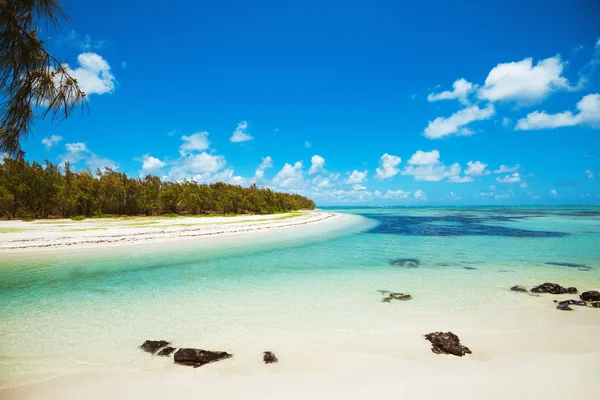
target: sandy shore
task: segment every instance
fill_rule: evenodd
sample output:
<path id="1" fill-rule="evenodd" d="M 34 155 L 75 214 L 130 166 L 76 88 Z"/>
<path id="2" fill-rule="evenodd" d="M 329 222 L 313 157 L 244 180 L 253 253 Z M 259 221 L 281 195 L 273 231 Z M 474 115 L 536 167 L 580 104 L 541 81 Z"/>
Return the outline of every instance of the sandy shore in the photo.
<path id="1" fill-rule="evenodd" d="M 77 248 L 98 248 L 115 245 L 157 243 L 210 236 L 240 234 L 284 228 L 330 221 L 340 218 L 339 214 L 317 211 L 270 215 L 246 215 L 230 217 L 145 217 L 88 219 L 81 221 L 73 221 L 69 219 L 47 220 L 38 220 L 30 222 L 16 221 L 0 221 L 0 251 L 9 251 L 14 252 L 46 249 Z"/>
<path id="2" fill-rule="evenodd" d="M 259 347 L 236 353 L 233 358 L 196 369 L 174 365 L 171 359 L 147 356 L 148 362 L 165 364 L 165 370 L 100 370 L 96 372 L 73 374 L 30 385 L 0 390 L 0 399 L 31 399 L 58 400 L 83 399 L 96 400 L 141 398 L 152 400 L 210 397 L 216 399 L 356 399 L 386 398 L 437 399 L 571 399 L 591 400 L 600 398 L 600 388 L 597 378 L 600 349 L 597 340 L 600 329 L 597 309 L 581 309 L 568 313 L 558 311 L 548 304 L 553 296 L 534 298 L 520 295 L 524 305 L 496 313 L 465 311 L 434 317 L 420 316 L 408 319 L 401 324 L 393 323 L 389 330 L 377 326 L 372 333 L 342 332 L 329 336 L 330 345 L 319 346 L 297 343 L 292 347 L 274 348 L 280 359 L 279 364 L 263 365 Z M 462 342 L 470 347 L 474 354 L 461 357 L 433 354 L 421 334 L 436 329 L 450 329 L 460 335 Z"/>

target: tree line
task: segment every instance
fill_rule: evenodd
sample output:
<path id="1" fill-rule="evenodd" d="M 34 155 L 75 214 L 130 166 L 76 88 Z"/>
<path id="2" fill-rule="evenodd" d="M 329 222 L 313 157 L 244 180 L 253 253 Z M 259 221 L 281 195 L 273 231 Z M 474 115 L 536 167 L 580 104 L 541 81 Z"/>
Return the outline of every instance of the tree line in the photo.
<path id="1" fill-rule="evenodd" d="M 264 214 L 304 209 L 315 209 L 315 202 L 303 196 L 273 191 L 268 188 L 259 188 L 254 184 L 246 188 L 225 183 L 199 184 L 193 181 L 173 182 L 162 181 L 158 176 L 147 175 L 143 178 L 133 178 L 111 169 L 96 170 L 95 174 L 88 170 L 73 172 L 68 162 L 62 168 L 48 161 L 43 164 L 24 160 L 6 157 L 0 165 L 0 217 L 11 218 L 42 218 L 84 216 L 89 217 L 111 215 L 152 215 L 175 214 L 186 215 L 215 214 Z"/>

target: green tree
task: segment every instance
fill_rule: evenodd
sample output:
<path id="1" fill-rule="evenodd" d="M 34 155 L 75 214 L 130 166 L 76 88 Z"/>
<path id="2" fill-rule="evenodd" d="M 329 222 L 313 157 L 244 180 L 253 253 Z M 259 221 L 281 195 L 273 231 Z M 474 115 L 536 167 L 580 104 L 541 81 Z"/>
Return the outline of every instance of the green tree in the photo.
<path id="1" fill-rule="evenodd" d="M 36 118 L 43 118 L 49 115 L 54 119 L 67 118 L 78 104 L 85 102 L 85 94 L 79 87 L 76 80 L 69 74 L 67 68 L 46 50 L 44 42 L 38 38 L 38 34 L 43 28 L 56 29 L 59 21 L 68 18 L 56 0 L 0 0 L 0 97 L 2 101 L 0 108 L 0 153 L 4 152 L 12 156 L 23 156 L 19 140 L 28 134 Z M 36 116 L 35 109 L 43 110 Z"/>

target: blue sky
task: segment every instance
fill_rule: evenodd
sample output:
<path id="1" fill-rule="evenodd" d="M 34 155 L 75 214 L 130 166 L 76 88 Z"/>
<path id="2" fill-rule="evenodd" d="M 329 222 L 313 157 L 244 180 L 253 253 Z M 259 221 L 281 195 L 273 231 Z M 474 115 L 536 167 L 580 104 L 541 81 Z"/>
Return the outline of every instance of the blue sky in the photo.
<path id="1" fill-rule="evenodd" d="M 71 161 L 77 169 L 111 166 L 132 175 L 150 173 L 172 180 L 194 179 L 202 183 L 220 180 L 247 185 L 252 183 L 307 195 L 322 205 L 348 204 L 389 205 L 440 204 L 529 204 L 600 203 L 600 27 L 597 23 L 600 7 L 595 1 L 414 2 L 378 1 L 235 2 L 231 1 L 181 2 L 167 6 L 157 1 L 120 1 L 86 2 L 68 0 L 63 3 L 72 21 L 57 33 L 47 32 L 47 42 L 54 54 L 67 63 L 89 96 L 88 111 L 57 124 L 39 121 L 23 146 L 30 160 Z"/>

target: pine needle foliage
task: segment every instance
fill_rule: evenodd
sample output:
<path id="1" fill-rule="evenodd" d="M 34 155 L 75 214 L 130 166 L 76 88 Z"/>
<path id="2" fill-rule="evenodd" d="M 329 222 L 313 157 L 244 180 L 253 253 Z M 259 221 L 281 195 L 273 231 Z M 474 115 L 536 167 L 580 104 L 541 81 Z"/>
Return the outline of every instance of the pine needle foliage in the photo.
<path id="1" fill-rule="evenodd" d="M 39 37 L 42 32 L 57 30 L 59 21 L 68 19 L 57 0 L 0 0 L 0 152 L 16 157 L 22 157 L 23 153 L 20 142 L 30 131 L 35 119 L 49 116 L 54 120 L 60 120 L 68 117 L 79 104 L 85 105 L 85 94 L 79 87 L 76 80 L 69 73 L 66 67 L 46 50 L 44 42 Z"/>

